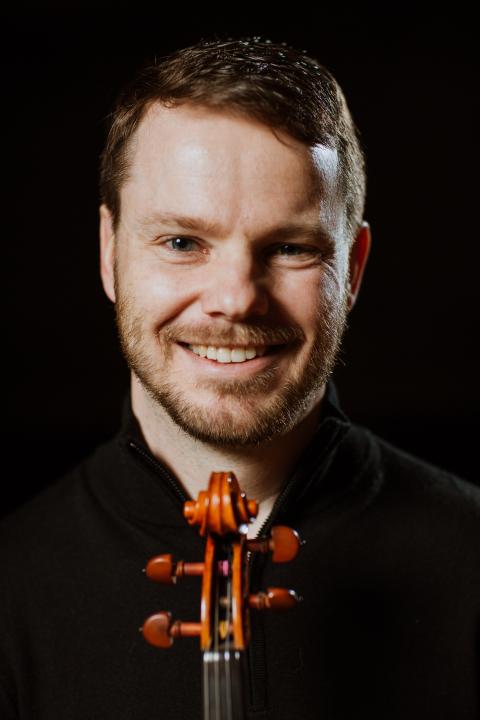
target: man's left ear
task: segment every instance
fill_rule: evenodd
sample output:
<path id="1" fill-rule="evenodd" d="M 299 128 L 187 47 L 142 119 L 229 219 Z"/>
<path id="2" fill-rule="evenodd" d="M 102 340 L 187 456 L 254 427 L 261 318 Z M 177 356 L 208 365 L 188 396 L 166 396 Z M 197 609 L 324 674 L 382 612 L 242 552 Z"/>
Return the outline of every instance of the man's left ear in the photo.
<path id="1" fill-rule="evenodd" d="M 115 236 L 113 228 L 113 220 L 110 211 L 104 203 L 99 207 L 100 223 L 99 231 L 100 237 L 100 272 L 104 290 L 108 298 L 115 304 L 116 299 L 115 294 L 114 271 Z"/>
<path id="2" fill-rule="evenodd" d="M 370 250 L 371 242 L 371 235 L 369 222 L 363 221 L 350 250 L 349 265 L 349 278 L 348 309 L 351 310 L 356 300 L 360 287 L 364 271 Z"/>

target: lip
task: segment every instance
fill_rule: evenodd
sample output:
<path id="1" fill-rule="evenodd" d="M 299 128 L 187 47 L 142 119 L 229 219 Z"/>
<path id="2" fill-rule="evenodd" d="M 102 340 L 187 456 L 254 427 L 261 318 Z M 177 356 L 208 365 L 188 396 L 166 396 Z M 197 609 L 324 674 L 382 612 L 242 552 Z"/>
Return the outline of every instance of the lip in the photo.
<path id="1" fill-rule="evenodd" d="M 193 351 L 189 350 L 187 346 L 177 342 L 177 346 L 181 349 L 188 360 L 193 363 L 195 368 L 203 371 L 213 376 L 229 377 L 256 373 L 268 367 L 273 363 L 278 362 L 286 353 L 289 349 L 289 345 L 281 345 L 279 350 L 275 350 L 264 355 L 242 362 L 223 363 L 196 355 Z"/>

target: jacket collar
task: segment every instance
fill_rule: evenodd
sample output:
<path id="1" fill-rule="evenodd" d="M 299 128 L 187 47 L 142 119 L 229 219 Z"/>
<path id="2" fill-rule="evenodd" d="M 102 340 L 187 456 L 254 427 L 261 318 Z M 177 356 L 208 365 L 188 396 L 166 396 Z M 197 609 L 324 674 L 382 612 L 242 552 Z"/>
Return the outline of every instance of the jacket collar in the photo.
<path id="1" fill-rule="evenodd" d="M 118 460 L 116 453 L 106 448 L 107 456 L 103 458 L 103 466 L 109 465 L 109 470 L 102 473 L 104 479 L 99 491 L 107 493 L 105 501 L 114 505 L 120 513 L 134 519 L 138 523 L 153 525 L 184 526 L 183 503 L 188 497 L 172 471 L 152 455 L 143 436 L 140 426 L 132 410 L 130 391 L 124 397 L 121 426 L 114 441 L 121 452 Z M 272 522 L 292 508 L 300 508 L 302 499 L 308 504 L 314 501 L 329 505 L 338 494 L 343 494 L 353 482 L 352 472 L 338 478 L 338 472 L 329 472 L 333 458 L 351 428 L 351 423 L 340 406 L 336 389 L 331 380 L 327 386 L 317 427 L 298 461 L 294 471 L 285 484 L 278 497 L 270 518 Z"/>

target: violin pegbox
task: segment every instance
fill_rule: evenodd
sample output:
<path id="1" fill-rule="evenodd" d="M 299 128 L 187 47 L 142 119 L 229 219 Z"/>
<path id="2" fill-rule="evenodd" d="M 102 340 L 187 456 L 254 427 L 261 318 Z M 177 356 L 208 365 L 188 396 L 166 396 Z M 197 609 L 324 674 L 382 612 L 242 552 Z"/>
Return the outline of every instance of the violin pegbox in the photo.
<path id="1" fill-rule="evenodd" d="M 211 652 L 243 651 L 248 644 L 250 634 L 249 609 L 266 610 L 282 610 L 294 607 L 301 599 L 293 590 L 282 588 L 271 588 L 253 595 L 249 594 L 249 568 L 248 557 L 252 552 L 271 553 L 273 563 L 288 562 L 295 558 L 302 543 L 296 531 L 283 525 L 273 526 L 269 537 L 247 539 L 248 525 L 258 515 L 258 502 L 249 500 L 241 490 L 233 472 L 211 472 L 208 489 L 199 493 L 197 499 L 184 502 L 184 516 L 189 524 L 198 526 L 200 535 L 206 538 L 204 563 L 175 561 L 170 554 L 159 555 L 150 559 L 145 569 L 148 578 L 156 582 L 171 584 L 183 576 L 194 575 L 202 577 L 200 612 L 200 622 L 185 622 L 173 619 L 170 612 L 159 612 L 149 617 L 140 629 L 146 641 L 160 648 L 170 647 L 176 637 L 200 636 L 201 649 L 211 657 Z"/>

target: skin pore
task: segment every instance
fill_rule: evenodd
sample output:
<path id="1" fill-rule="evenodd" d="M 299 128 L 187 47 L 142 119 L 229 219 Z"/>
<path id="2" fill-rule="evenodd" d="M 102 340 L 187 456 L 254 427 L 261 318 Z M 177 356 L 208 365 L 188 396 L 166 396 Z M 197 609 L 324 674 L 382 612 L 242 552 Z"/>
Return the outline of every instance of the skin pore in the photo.
<path id="1" fill-rule="evenodd" d="M 260 501 L 259 517 L 249 528 L 249 537 L 263 524 L 280 489 L 293 470 L 318 421 L 326 381 L 333 368 L 348 314 L 356 298 L 370 247 L 370 228 L 364 223 L 353 243 L 346 237 L 343 201 L 338 189 L 338 158 L 335 150 L 319 145 L 311 148 L 252 119 L 189 104 L 167 109 L 157 103 L 151 105 L 132 140 L 130 173 L 121 190 L 121 218 L 115 233 L 108 207 L 100 207 L 101 272 L 105 293 L 114 303 L 122 348 L 131 369 L 132 406 L 150 451 L 166 465 L 193 498 L 206 487 L 212 470 L 233 470 L 247 495 Z M 264 355 L 240 362 L 224 363 L 194 354 L 188 345 L 268 348 Z"/>

